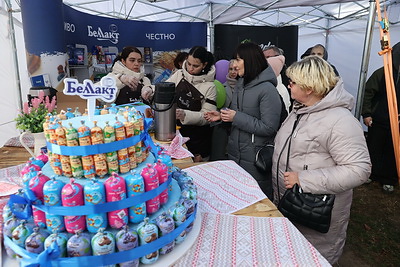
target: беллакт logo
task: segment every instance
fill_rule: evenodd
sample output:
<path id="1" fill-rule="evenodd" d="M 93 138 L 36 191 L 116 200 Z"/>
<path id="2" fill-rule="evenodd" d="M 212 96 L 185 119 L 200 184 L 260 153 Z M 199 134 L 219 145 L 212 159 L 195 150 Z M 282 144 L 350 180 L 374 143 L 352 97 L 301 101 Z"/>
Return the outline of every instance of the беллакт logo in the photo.
<path id="1" fill-rule="evenodd" d="M 118 90 L 115 85 L 116 83 L 114 78 L 108 77 L 103 77 L 100 81 L 100 85 L 96 85 L 90 80 L 84 80 L 83 84 L 79 83 L 77 79 L 68 78 L 64 79 L 64 88 L 63 93 L 67 95 L 77 95 L 84 99 L 90 99 L 92 98 L 97 99 L 101 99 L 106 102 L 114 102 L 116 98 L 117 92 Z"/>
<path id="2" fill-rule="evenodd" d="M 95 37 L 97 40 L 102 41 L 107 40 L 114 44 L 117 44 L 118 42 L 119 34 L 121 34 L 116 31 L 118 31 L 118 27 L 114 24 L 111 24 L 109 27 L 109 31 L 104 31 L 99 27 L 97 27 L 97 29 L 90 25 L 87 25 L 88 35 L 88 37 Z"/>

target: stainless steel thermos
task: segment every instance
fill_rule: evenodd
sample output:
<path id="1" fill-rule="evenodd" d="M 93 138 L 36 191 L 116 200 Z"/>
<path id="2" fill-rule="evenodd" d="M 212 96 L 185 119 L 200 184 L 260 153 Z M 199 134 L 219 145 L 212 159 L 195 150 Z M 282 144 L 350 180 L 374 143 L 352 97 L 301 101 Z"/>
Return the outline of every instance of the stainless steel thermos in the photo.
<path id="1" fill-rule="evenodd" d="M 175 137 L 176 129 L 176 111 L 175 88 L 175 84 L 170 82 L 160 82 L 155 85 L 155 90 L 152 107 L 154 111 L 155 134 L 155 138 L 159 141 L 171 141 Z"/>

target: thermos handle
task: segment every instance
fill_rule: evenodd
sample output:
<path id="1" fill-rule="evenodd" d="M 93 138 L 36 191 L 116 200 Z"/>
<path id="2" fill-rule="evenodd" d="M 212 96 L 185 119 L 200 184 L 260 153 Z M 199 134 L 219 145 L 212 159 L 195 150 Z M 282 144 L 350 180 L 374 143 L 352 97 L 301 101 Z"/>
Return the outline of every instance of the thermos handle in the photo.
<path id="1" fill-rule="evenodd" d="M 166 108 L 162 109 L 158 109 L 155 105 L 154 100 L 154 98 L 152 99 L 150 103 L 150 107 L 155 111 L 159 112 L 163 112 L 168 110 L 171 109 L 174 104 L 175 104 L 176 100 L 176 95 L 175 95 L 173 100 L 169 104 Z"/>

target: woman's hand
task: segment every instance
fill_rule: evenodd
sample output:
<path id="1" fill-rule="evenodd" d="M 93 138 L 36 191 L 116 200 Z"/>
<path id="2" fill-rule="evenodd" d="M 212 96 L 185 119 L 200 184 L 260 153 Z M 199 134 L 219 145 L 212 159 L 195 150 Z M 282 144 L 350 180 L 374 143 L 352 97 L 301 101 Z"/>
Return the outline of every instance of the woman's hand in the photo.
<path id="1" fill-rule="evenodd" d="M 144 100 L 148 101 L 152 98 L 154 93 L 151 87 L 150 86 L 146 86 L 142 88 L 141 96 Z"/>
<path id="2" fill-rule="evenodd" d="M 221 120 L 221 114 L 217 111 L 209 111 L 204 113 L 204 117 L 207 121 L 212 122 L 218 121 Z"/>
<path id="3" fill-rule="evenodd" d="M 286 189 L 289 189 L 293 187 L 296 182 L 300 187 L 300 184 L 298 176 L 298 172 L 284 172 L 284 182 Z"/>
<path id="4" fill-rule="evenodd" d="M 371 127 L 372 125 L 372 117 L 367 117 L 363 119 L 363 121 L 366 126 Z"/>
<path id="5" fill-rule="evenodd" d="M 137 89 L 138 84 L 139 80 L 137 78 L 124 74 L 119 78 L 122 83 L 127 86 L 131 88 L 133 91 Z"/>
<path id="6" fill-rule="evenodd" d="M 176 119 L 179 120 L 184 121 L 186 115 L 184 110 L 182 109 L 176 109 Z"/>
<path id="7" fill-rule="evenodd" d="M 234 117 L 236 113 L 237 112 L 231 109 L 226 108 L 221 110 L 221 117 L 222 121 L 227 122 L 232 122 Z"/>

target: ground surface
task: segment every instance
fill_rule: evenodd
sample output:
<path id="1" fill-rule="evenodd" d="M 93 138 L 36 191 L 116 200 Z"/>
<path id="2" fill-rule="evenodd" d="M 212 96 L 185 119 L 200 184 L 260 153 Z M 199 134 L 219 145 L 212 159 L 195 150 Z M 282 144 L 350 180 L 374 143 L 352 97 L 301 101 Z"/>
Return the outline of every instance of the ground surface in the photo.
<path id="1" fill-rule="evenodd" d="M 390 194 L 383 193 L 382 188 L 376 181 L 372 183 L 360 186 L 354 190 L 353 203 L 352 207 L 347 240 L 344 252 L 339 262 L 336 266 L 344 267 L 357 266 L 400 266 L 400 188 L 396 187 L 394 193 Z"/>

